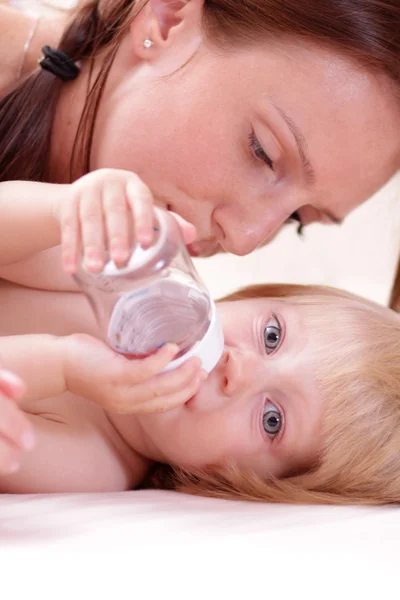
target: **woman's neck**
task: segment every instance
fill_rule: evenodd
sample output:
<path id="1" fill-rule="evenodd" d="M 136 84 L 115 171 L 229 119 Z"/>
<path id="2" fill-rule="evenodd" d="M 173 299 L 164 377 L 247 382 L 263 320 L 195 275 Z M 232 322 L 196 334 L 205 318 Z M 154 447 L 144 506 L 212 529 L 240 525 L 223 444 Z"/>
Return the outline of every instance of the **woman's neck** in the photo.
<path id="1" fill-rule="evenodd" d="M 72 173 L 70 169 L 75 141 L 86 100 L 89 81 L 89 66 L 85 65 L 77 78 L 73 81 L 62 85 L 53 121 L 51 137 L 50 153 L 48 169 L 48 180 L 53 183 L 68 183 L 72 180 L 76 179 L 84 174 L 84 166 L 82 160 L 76 164 Z"/>
<path id="2" fill-rule="evenodd" d="M 79 161 L 74 162 L 74 167 L 70 178 L 70 167 L 74 145 L 83 112 L 90 87 L 96 79 L 100 71 L 107 62 L 108 49 L 104 49 L 97 55 L 93 66 L 88 62 L 83 63 L 81 72 L 75 80 L 62 86 L 53 122 L 51 139 L 50 162 L 48 170 L 49 180 L 54 183 L 68 183 L 84 175 L 85 173 L 84 157 L 79 153 Z M 101 93 L 101 106 L 107 105 L 107 99 L 119 89 L 119 85 L 124 82 L 130 70 L 137 65 L 137 60 L 131 53 L 129 35 L 124 38 L 120 43 Z"/>

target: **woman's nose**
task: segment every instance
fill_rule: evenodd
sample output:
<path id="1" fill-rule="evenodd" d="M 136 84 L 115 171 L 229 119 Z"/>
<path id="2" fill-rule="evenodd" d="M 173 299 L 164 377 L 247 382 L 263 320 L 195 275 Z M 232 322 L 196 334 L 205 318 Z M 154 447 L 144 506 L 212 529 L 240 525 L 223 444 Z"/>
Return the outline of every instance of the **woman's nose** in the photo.
<path id="1" fill-rule="evenodd" d="M 251 352 L 243 352 L 237 349 L 230 349 L 225 351 L 220 363 L 221 368 L 222 386 L 223 393 L 227 396 L 235 396 L 247 392 L 251 393 L 252 391 L 260 381 L 260 369 L 263 365 L 259 364 L 262 358 Z"/>
<path id="2" fill-rule="evenodd" d="M 242 256 L 248 254 L 273 237 L 285 220 L 286 217 L 275 214 L 271 211 L 266 211 L 264 206 L 262 213 L 258 214 L 257 210 L 240 211 L 231 206 L 225 206 L 215 210 L 213 216 L 215 227 L 218 231 L 217 238 L 225 250 L 234 254 Z"/>

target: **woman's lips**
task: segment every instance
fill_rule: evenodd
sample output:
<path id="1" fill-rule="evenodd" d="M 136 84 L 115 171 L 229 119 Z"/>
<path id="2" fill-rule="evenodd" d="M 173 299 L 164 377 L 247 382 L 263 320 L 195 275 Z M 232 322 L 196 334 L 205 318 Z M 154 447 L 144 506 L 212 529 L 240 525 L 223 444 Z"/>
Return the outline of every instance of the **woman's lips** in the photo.
<path id="1" fill-rule="evenodd" d="M 195 241 L 187 246 L 189 252 L 191 256 L 196 257 L 209 257 L 223 250 L 218 241 L 214 239 L 207 239 L 205 240 Z"/>

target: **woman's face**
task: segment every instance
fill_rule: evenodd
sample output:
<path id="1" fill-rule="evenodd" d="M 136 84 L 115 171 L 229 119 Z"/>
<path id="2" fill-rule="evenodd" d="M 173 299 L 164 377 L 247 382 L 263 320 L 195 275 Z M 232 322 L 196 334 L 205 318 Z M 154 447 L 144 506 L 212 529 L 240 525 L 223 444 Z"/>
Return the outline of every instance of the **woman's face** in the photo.
<path id="1" fill-rule="evenodd" d="M 301 306 L 270 299 L 257 299 L 222 303 L 217 306 L 223 324 L 225 339 L 225 351 L 218 365 L 201 387 L 198 393 L 184 405 L 167 413 L 146 415 L 138 417 L 149 454 L 158 460 L 188 468 L 219 464 L 234 458 L 241 468 L 253 470 L 262 475 L 282 476 L 296 470 L 309 467 L 316 459 L 320 445 L 320 428 L 323 400 L 313 376 L 313 359 L 310 351 L 312 340 L 304 319 Z"/>
<path id="2" fill-rule="evenodd" d="M 271 239 L 296 210 L 305 225 L 316 220 L 328 223 L 339 222 L 354 208 L 369 197 L 395 172 L 399 165 L 400 109 L 387 81 L 382 76 L 372 75 L 331 51 L 291 40 L 222 52 L 203 42 L 202 34 L 194 32 L 189 45 L 177 35 L 174 42 L 159 49 L 157 43 L 138 58 L 127 60 L 134 44 L 128 38 L 122 43 L 102 101 L 94 137 L 92 168 L 111 167 L 133 170 L 149 185 L 158 204 L 167 206 L 194 224 L 198 231 L 198 243 L 192 248 L 194 253 L 210 254 L 219 243 L 228 251 L 243 255 Z M 178 69 L 195 51 L 187 66 Z"/>

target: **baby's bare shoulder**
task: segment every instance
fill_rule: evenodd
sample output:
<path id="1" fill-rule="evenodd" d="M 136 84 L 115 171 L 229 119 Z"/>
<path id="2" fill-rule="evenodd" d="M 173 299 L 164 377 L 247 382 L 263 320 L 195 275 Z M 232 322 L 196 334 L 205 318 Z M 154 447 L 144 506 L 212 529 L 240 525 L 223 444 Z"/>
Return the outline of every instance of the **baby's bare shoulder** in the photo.
<path id="1" fill-rule="evenodd" d="M 0 492 L 11 493 L 111 492 L 132 489 L 138 486 L 147 473 L 148 463 L 128 447 L 120 435 L 110 422 L 103 410 L 86 400 L 67 393 L 59 397 L 49 398 L 22 406 L 35 428 L 37 442 L 35 448 L 23 456 L 20 471 L 12 475 L 0 477 Z"/>

